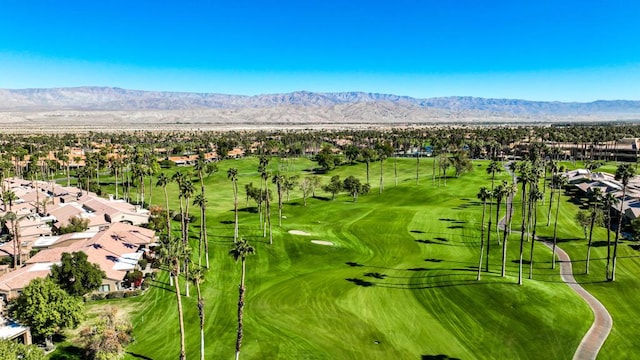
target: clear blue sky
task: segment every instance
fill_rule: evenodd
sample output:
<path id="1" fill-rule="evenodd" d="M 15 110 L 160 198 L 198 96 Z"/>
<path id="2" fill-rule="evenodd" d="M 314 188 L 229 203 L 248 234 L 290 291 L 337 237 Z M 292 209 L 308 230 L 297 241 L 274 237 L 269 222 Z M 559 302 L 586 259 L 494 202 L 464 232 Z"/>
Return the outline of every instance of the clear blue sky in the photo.
<path id="1" fill-rule="evenodd" d="M 640 2 L 627 0 L 588 1 L 536 0 L 483 1 L 429 0 L 358 1 L 354 0 L 205 1 L 115 1 L 59 1 L 1 0 L 0 5 L 0 88 L 55 87 L 93 85 L 139 89 L 252 94 L 297 91 L 365 91 L 424 97 L 460 95 L 541 100 L 588 101 L 599 99 L 640 99 Z"/>

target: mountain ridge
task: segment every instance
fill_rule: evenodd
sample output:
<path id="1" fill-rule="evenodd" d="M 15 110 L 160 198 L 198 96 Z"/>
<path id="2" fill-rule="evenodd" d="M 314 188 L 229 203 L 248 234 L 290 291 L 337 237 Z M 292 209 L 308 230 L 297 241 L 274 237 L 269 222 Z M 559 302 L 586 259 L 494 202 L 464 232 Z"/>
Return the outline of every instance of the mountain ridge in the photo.
<path id="1" fill-rule="evenodd" d="M 16 89 L 0 89 L 0 111 L 65 110 L 109 110 L 107 111 L 214 109 L 267 108 L 277 106 L 293 106 L 330 107 L 342 104 L 388 102 L 403 106 L 438 109 L 452 111 L 479 111 L 507 115 L 582 115 L 603 113 L 640 114 L 640 101 L 628 100 L 598 100 L 590 102 L 535 101 L 520 99 L 475 97 L 469 96 L 454 96 L 423 98 L 381 93 L 353 91 L 349 92 L 321 92 L 299 91 L 283 93 L 252 95 L 237 95 L 213 93 L 134 90 L 115 87 L 82 86 L 78 87 Z"/>

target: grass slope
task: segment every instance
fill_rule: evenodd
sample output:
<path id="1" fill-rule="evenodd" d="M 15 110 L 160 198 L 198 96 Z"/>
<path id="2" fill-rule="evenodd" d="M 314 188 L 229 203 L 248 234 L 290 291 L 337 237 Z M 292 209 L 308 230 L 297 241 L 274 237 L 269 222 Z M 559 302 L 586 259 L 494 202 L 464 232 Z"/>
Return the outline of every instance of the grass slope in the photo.
<path id="1" fill-rule="evenodd" d="M 586 304 L 561 282 L 557 272 L 550 269 L 550 252 L 541 246 L 536 247 L 535 281 L 526 281 L 522 287 L 516 285 L 518 238 L 514 233 L 510 239 L 507 279 L 500 278 L 499 271 L 501 250 L 492 236 L 490 273 L 483 273 L 482 282 L 475 281 L 482 205 L 474 198 L 480 186 L 491 186 L 482 162 L 471 173 L 447 180 L 447 187 L 432 186 L 430 160 L 422 159 L 419 185 L 415 180 L 415 159 L 398 159 L 399 186 L 395 186 L 393 159 L 385 163 L 385 191 L 378 196 L 379 162 L 371 165 L 372 194 L 360 197 L 356 204 L 344 193 L 334 201 L 322 198 L 310 199 L 308 207 L 303 207 L 298 190 L 291 193 L 291 201 L 285 203 L 282 229 L 277 227 L 277 205 L 273 207 L 274 245 L 268 245 L 258 226 L 258 215 L 245 210 L 244 185 L 251 182 L 258 187 L 257 158 L 219 162 L 220 172 L 206 179 L 209 207 L 207 216 L 212 267 L 203 286 L 206 308 L 206 358 L 230 358 L 234 352 L 237 292 L 240 268 L 227 253 L 232 244 L 233 196 L 225 171 L 230 167 L 238 167 L 241 205 L 240 233 L 256 247 L 257 254 L 247 260 L 247 299 L 245 311 L 245 338 L 241 354 L 244 359 L 302 358 L 307 359 L 424 359 L 440 355 L 458 358 L 541 358 L 570 358 L 593 319 Z M 179 337 L 175 297 L 165 272 L 144 297 L 122 300 L 123 304 L 132 305 L 136 340 L 128 349 L 128 358 L 172 359 L 178 356 Z M 183 298 L 187 336 L 186 342 L 188 358 L 198 357 L 199 335 L 195 290 L 192 286 L 190 298 Z M 304 159 L 285 162 L 274 159 L 270 168 L 290 174 L 308 175 L 314 164 Z M 341 167 L 323 176 L 325 184 L 331 175 L 366 177 L 364 164 Z M 175 187 L 173 183 L 169 188 L 172 209 L 179 206 Z M 154 188 L 153 203 L 164 204 L 162 190 Z M 626 278 L 631 270 L 621 260 L 619 276 Z M 562 231 L 562 237 L 580 234 L 580 230 L 567 228 Z M 292 236 L 287 230 L 305 230 L 312 236 Z M 332 241 L 336 246 L 313 245 L 310 240 Z M 192 231 L 194 248 L 197 235 L 197 222 Z"/>

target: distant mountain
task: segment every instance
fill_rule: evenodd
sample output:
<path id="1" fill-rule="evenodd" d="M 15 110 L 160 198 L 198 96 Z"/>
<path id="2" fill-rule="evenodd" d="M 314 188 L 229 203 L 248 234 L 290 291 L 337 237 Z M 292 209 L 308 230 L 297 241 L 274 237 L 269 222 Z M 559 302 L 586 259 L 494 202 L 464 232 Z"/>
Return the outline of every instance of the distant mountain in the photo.
<path id="1" fill-rule="evenodd" d="M 203 93 L 143 91 L 108 87 L 75 87 L 71 88 L 30 89 L 0 89 L 0 123 L 21 128 L 45 128 L 49 126 L 92 126 L 109 128 L 114 124 L 148 127 L 155 125 L 169 127 L 190 124 L 194 127 L 207 126 L 237 127 L 243 124 L 247 126 L 289 125 L 303 127 L 307 124 L 317 127 L 366 124 L 383 125 L 388 124 L 473 123 L 487 123 L 630 120 L 637 121 L 640 117 L 640 101 L 619 100 L 582 103 L 576 102 L 547 102 L 510 99 L 497 99 L 470 97 L 444 97 L 423 99 L 387 94 L 356 92 L 319 93 L 303 91 L 281 94 L 270 94 L 251 96 Z"/>
<path id="2" fill-rule="evenodd" d="M 403 106 L 438 109 L 457 112 L 466 111 L 477 111 L 508 115 L 583 115 L 607 113 L 628 114 L 640 114 L 640 101 L 619 100 L 582 103 L 574 102 L 548 102 L 506 99 L 498 99 L 471 97 L 444 97 L 423 99 L 387 94 L 355 92 L 320 93 L 301 91 L 283 94 L 270 94 L 250 96 L 203 93 L 144 91 L 107 87 L 75 87 L 73 88 L 26 89 L 0 89 L 0 110 L 8 111 L 25 110 L 109 110 L 113 111 L 128 110 L 169 110 L 266 108 L 278 106 L 329 107 L 343 104 L 387 102 Z"/>

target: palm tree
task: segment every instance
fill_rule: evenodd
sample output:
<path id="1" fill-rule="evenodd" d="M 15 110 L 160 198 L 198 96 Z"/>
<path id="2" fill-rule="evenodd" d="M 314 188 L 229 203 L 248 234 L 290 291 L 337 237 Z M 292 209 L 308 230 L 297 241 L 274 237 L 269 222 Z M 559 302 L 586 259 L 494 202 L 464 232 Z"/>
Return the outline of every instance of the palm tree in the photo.
<path id="1" fill-rule="evenodd" d="M 484 229 L 485 213 L 487 200 L 492 199 L 492 193 L 485 187 L 481 187 L 479 192 L 476 197 L 483 202 L 483 208 L 481 224 L 481 238 L 480 245 L 479 262 L 478 269 L 477 280 L 480 280 L 481 276 L 482 263 L 482 259 L 484 250 Z"/>
<path id="2" fill-rule="evenodd" d="M 601 203 L 601 199 L 603 195 L 601 188 L 594 188 L 591 195 L 592 207 L 590 217 L 590 226 L 588 246 L 586 258 L 586 263 L 585 274 L 589 274 L 589 267 L 591 250 L 593 233 L 593 229 L 597 219 L 600 211 L 599 208 L 599 204 Z"/>
<path id="3" fill-rule="evenodd" d="M 279 223 L 278 226 L 281 227 L 282 213 L 282 189 L 285 181 L 285 177 L 281 174 L 277 174 L 273 176 L 272 181 L 275 185 L 276 183 L 278 198 Z"/>
<path id="4" fill-rule="evenodd" d="M 255 253 L 255 249 L 244 239 L 241 239 L 234 241 L 234 247 L 228 252 L 236 261 L 241 260 L 241 281 L 239 287 L 238 314 L 238 326 L 236 343 L 235 360 L 239 359 L 240 352 L 243 336 L 243 316 L 245 297 L 245 280 L 246 268 L 245 261 L 247 256 Z"/>
<path id="5" fill-rule="evenodd" d="M 517 190 L 516 184 L 507 184 L 504 188 L 504 195 L 507 200 L 507 207 L 504 227 L 503 232 L 502 255 L 502 261 L 501 276 L 504 277 L 506 276 L 506 268 L 507 246 L 508 236 L 510 232 L 512 216 L 512 201 L 513 197 Z"/>
<path id="6" fill-rule="evenodd" d="M 170 180 L 164 173 L 160 173 L 157 180 L 156 185 L 156 186 L 160 186 L 163 188 L 165 199 L 166 212 L 167 234 L 168 237 L 171 238 L 171 232 L 170 215 L 168 195 L 167 190 L 167 186 Z"/>
<path id="7" fill-rule="evenodd" d="M 518 181 L 522 184 L 521 197 L 521 220 L 520 243 L 519 253 L 518 272 L 518 285 L 522 285 L 522 267 L 523 257 L 524 239 L 526 231 L 527 208 L 526 205 L 527 201 L 526 194 L 526 185 L 533 182 L 533 175 L 531 167 L 529 162 L 522 162 L 516 165 L 519 172 Z"/>
<path id="8" fill-rule="evenodd" d="M 496 187 L 492 193 L 493 196 L 496 200 L 497 207 L 496 208 L 496 216 L 495 214 L 496 224 L 500 223 L 499 222 L 500 206 L 503 199 L 506 193 L 506 188 L 509 184 L 505 181 L 504 181 Z M 491 243 L 487 242 L 486 263 L 485 267 L 485 271 L 489 272 L 489 262 L 490 248 L 490 244 Z M 499 233 L 497 238 L 498 244 L 500 244 Z M 491 229 L 488 230 L 491 231 Z"/>
<path id="9" fill-rule="evenodd" d="M 503 170 L 499 162 L 495 160 L 492 160 L 487 167 L 486 172 L 491 175 L 491 192 L 493 193 L 494 189 L 495 175 Z M 491 217 L 490 215 L 489 220 L 487 239 L 488 244 L 490 242 L 492 225 L 491 221 Z M 493 202 L 491 200 L 489 203 L 489 213 L 492 214 L 492 206 Z M 498 231 L 497 224 L 496 222 L 496 231 Z"/>
<path id="10" fill-rule="evenodd" d="M 623 191 L 622 196 L 620 199 L 620 203 L 618 225 L 616 230 L 616 234 L 614 242 L 614 247 L 612 261 L 612 267 L 610 281 L 615 281 L 615 276 L 617 260 L 617 250 L 622 224 L 622 220 L 624 216 L 623 210 L 627 187 L 629 182 L 635 174 L 635 169 L 629 164 L 623 164 L 618 166 L 615 175 L 615 179 L 621 182 L 623 186 Z"/>
<path id="11" fill-rule="evenodd" d="M 179 283 L 180 265 L 180 261 L 183 245 L 179 240 L 171 240 L 169 238 L 164 239 L 163 243 L 158 252 L 159 258 L 169 265 L 170 277 L 173 281 L 177 302 L 179 319 L 180 337 L 181 348 L 180 353 L 180 359 L 182 360 L 186 359 L 185 346 L 185 341 L 184 318 Z"/>
<path id="12" fill-rule="evenodd" d="M 203 249 L 203 245 L 207 242 L 206 235 L 207 230 L 206 227 L 206 215 L 205 217 L 206 210 L 206 206 L 208 202 L 202 193 L 195 195 L 193 203 L 194 206 L 198 206 L 201 210 L 200 225 L 200 233 L 198 251 L 198 261 L 200 267 L 201 265 L 202 255 Z M 206 251 L 206 265 L 207 269 L 209 268 L 208 259 L 208 251 Z"/>
<path id="13" fill-rule="evenodd" d="M 555 269 L 556 258 L 555 255 L 555 251 L 557 243 L 557 234 L 558 216 L 560 208 L 561 190 L 566 186 L 568 182 L 566 177 L 562 174 L 557 174 L 553 180 L 555 187 L 558 192 L 555 219 L 553 240 L 552 255 L 552 269 Z"/>
<path id="14" fill-rule="evenodd" d="M 537 218 L 537 205 L 538 201 L 544 198 L 544 193 L 539 190 L 537 186 L 530 190 L 529 195 L 529 201 L 532 208 L 533 215 L 533 227 L 531 239 L 530 255 L 529 262 L 529 279 L 532 279 L 533 273 L 533 262 L 534 246 L 536 238 Z"/>
<path id="15" fill-rule="evenodd" d="M 205 305 L 204 300 L 202 296 L 201 289 L 200 285 L 205 281 L 205 271 L 203 271 L 201 267 L 191 269 L 190 274 L 191 279 L 192 283 L 196 286 L 197 294 L 197 304 L 200 323 L 200 359 L 203 360 L 205 359 L 205 336 L 204 332 L 205 318 Z"/>
<path id="16" fill-rule="evenodd" d="M 238 237 L 238 193 L 237 180 L 238 172 L 237 168 L 229 168 L 227 172 L 227 176 L 231 181 L 233 186 L 234 202 L 234 210 L 235 214 L 234 227 L 234 241 L 237 241 Z"/>
<path id="17" fill-rule="evenodd" d="M 611 229 L 611 209 L 617 202 L 615 195 L 611 192 L 604 195 L 601 199 L 601 205 L 606 211 L 607 229 L 606 227 L 607 233 L 607 252 L 606 275 L 606 279 L 609 279 L 610 274 L 609 274 L 611 258 L 611 241 L 610 237 Z"/>
<path id="18" fill-rule="evenodd" d="M 554 191 L 551 187 L 552 185 L 552 181 L 547 182 L 546 179 L 546 175 L 545 177 L 545 183 L 543 187 L 543 194 L 547 187 L 547 186 L 550 187 L 550 193 L 549 204 L 547 214 L 547 226 L 551 225 L 550 224 L 550 219 L 553 200 Z M 556 161 L 550 160 L 552 161 L 548 162 L 547 166 L 544 170 L 548 169 L 551 173 L 551 180 L 560 169 Z M 543 203 L 544 205 L 544 201 L 543 199 Z"/>

